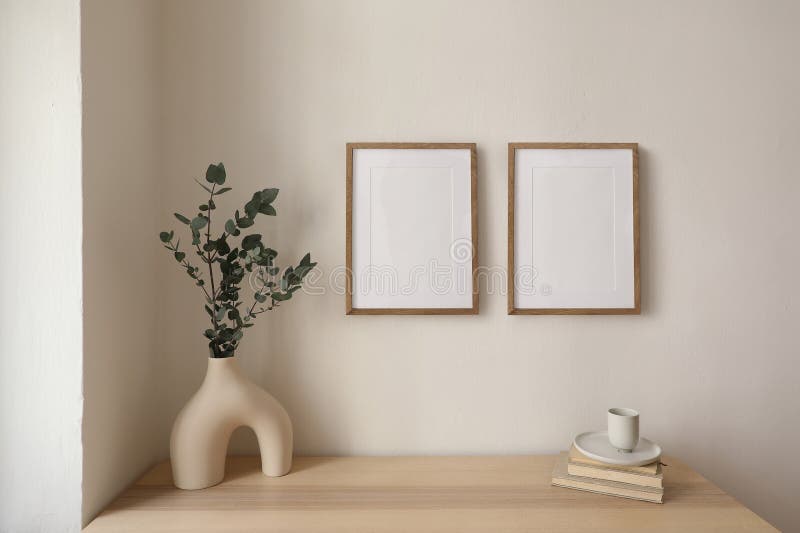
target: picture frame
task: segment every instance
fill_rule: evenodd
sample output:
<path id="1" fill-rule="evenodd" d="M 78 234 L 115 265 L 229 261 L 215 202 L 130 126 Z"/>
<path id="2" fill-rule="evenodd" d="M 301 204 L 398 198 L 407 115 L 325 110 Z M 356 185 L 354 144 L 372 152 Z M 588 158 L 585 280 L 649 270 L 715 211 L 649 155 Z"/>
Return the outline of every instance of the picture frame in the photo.
<path id="1" fill-rule="evenodd" d="M 477 192 L 477 151 L 475 143 L 417 143 L 362 142 L 346 144 L 346 315 L 465 315 L 478 313 L 477 247 L 478 237 Z"/>
<path id="2" fill-rule="evenodd" d="M 638 180 L 638 143 L 537 143 L 515 142 L 508 145 L 508 315 L 641 314 Z"/>

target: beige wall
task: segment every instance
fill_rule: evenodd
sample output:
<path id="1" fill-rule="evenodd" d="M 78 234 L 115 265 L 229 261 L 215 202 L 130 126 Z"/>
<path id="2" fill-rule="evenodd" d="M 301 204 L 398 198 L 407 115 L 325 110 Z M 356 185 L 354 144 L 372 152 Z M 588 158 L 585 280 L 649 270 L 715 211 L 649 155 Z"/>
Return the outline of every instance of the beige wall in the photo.
<path id="1" fill-rule="evenodd" d="M 81 478 L 81 372 L 82 346 L 81 295 L 81 115 L 80 56 L 80 5 L 78 1 L 32 0 L 28 1 L 0 0 L 0 242 L 0 463 L 0 532 L 76 532 L 80 530 Z"/>
<path id="2" fill-rule="evenodd" d="M 482 265 L 506 264 L 506 142 L 511 141 L 636 141 L 641 148 L 643 314 L 638 317 L 507 317 L 504 294 L 482 294 L 479 317 L 345 317 L 342 295 L 302 296 L 271 315 L 245 338 L 240 357 L 248 372 L 284 402 L 294 421 L 297 453 L 381 454 L 508 453 L 553 452 L 566 448 L 576 432 L 602 427 L 607 406 L 636 406 L 643 414 L 643 432 L 779 526 L 800 529 L 794 505 L 798 467 L 784 447 L 800 439 L 798 310 L 800 253 L 797 244 L 800 191 L 795 152 L 800 141 L 800 76 L 796 67 L 798 3 L 754 2 L 222 2 L 170 1 L 164 11 L 163 83 L 165 196 L 163 222 L 174 209 L 191 210 L 201 198 L 192 182 L 210 161 L 225 161 L 233 189 L 219 205 L 229 211 L 258 187 L 280 186 L 277 219 L 261 226 L 268 241 L 290 260 L 310 249 L 326 273 L 344 262 L 344 148 L 347 141 L 475 141 L 479 148 L 480 254 Z M 207 351 L 200 333 L 205 315 L 197 292 L 167 257 L 160 257 L 157 270 L 165 278 L 164 363 L 173 386 L 163 390 L 164 408 L 171 418 L 202 379 Z M 254 451 L 252 440 L 242 437 L 235 449 Z"/>
<path id="3" fill-rule="evenodd" d="M 84 335 L 83 514 L 84 523 L 164 454 L 163 442 L 165 433 L 158 396 L 159 380 L 169 380 L 159 367 L 157 324 L 159 319 L 158 234 L 157 213 L 162 212 L 159 160 L 159 3 L 151 0 L 82 0 L 83 143 L 84 165 Z"/>

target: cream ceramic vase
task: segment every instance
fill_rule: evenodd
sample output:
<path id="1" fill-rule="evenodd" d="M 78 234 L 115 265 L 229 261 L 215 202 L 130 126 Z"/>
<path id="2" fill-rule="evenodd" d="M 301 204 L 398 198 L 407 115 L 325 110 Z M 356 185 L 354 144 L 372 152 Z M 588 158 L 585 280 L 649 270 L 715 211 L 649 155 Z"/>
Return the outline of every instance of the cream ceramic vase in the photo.
<path id="1" fill-rule="evenodd" d="M 292 426 L 288 414 L 275 398 L 245 377 L 241 371 L 234 357 L 221 358 L 209 358 L 206 376 L 200 388 L 179 413 L 172 429 L 170 448 L 171 461 L 174 483 L 178 488 L 192 490 L 210 487 L 223 481 L 228 443 L 233 431 L 240 426 L 247 426 L 253 429 L 258 439 L 263 473 L 269 476 L 283 476 L 291 469 L 293 438 Z"/>

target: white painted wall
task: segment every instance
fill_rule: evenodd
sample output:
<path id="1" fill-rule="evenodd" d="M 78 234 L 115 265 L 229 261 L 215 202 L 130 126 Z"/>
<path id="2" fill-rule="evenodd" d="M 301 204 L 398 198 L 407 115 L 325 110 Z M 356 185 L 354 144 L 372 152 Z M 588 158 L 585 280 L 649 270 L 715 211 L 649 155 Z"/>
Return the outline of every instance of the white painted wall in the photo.
<path id="1" fill-rule="evenodd" d="M 643 434 L 653 438 L 780 527 L 800 530 L 800 518 L 792 509 L 800 467 L 779 450 L 800 438 L 800 403 L 796 397 L 800 285 L 797 281 L 800 185 L 795 156 L 800 139 L 800 74 L 796 68 L 798 4 L 791 2 L 561 2 L 366 1 L 224 2 L 169 1 L 164 14 L 166 221 L 173 208 L 189 209 L 198 202 L 183 200 L 209 161 L 225 161 L 233 188 L 219 207 L 229 211 L 256 188 L 279 186 L 278 219 L 260 227 L 282 257 L 294 258 L 309 248 L 326 272 L 344 263 L 345 142 L 350 141 L 475 141 L 479 146 L 480 254 L 482 265 L 506 265 L 506 142 L 511 141 L 631 141 L 641 143 L 641 177 L 643 314 L 639 316 L 507 317 L 504 294 L 482 294 L 480 316 L 429 317 L 345 316 L 343 296 L 301 297 L 272 315 L 246 338 L 240 354 L 245 368 L 285 404 L 295 423 L 297 453 L 502 453 L 553 452 L 566 448 L 576 432 L 603 426 L 605 407 L 623 404 L 641 409 Z M 165 256 L 160 266 L 166 279 L 165 362 L 175 387 L 166 393 L 164 408 L 174 414 L 200 382 L 207 350 L 200 333 L 204 316 L 196 291 Z M 236 448 L 255 450 L 246 438 Z"/>
<path id="2" fill-rule="evenodd" d="M 85 342 L 84 346 L 83 495 L 83 521 L 90 520 L 121 491 L 165 454 L 163 446 L 169 425 L 161 414 L 158 390 L 170 378 L 160 370 L 157 325 L 161 315 L 159 309 L 159 254 L 157 214 L 163 210 L 161 202 L 159 79 L 159 3 L 154 0 L 82 0 L 83 144 L 84 180 L 84 246 L 83 259 Z"/>
<path id="3" fill-rule="evenodd" d="M 81 474 L 81 359 L 82 355 L 81 284 L 81 149 L 80 18 L 78 0 L 55 2 L 43 0 L 0 1 L 0 64 L 3 70 L 0 85 L 0 217 L 0 433 L 0 532 L 70 532 L 80 530 Z"/>

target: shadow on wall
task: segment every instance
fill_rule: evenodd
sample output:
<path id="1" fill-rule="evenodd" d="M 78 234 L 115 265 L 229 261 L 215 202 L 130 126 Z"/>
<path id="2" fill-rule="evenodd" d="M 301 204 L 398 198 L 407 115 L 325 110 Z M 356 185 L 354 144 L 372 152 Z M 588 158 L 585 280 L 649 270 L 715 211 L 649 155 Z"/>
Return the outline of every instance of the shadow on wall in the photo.
<path id="1" fill-rule="evenodd" d="M 658 304 L 655 299 L 656 291 L 655 280 L 659 274 L 656 270 L 659 263 L 654 256 L 656 249 L 651 246 L 654 230 L 653 221 L 658 220 L 657 205 L 653 197 L 657 190 L 657 184 L 653 181 L 659 174 L 651 172 L 653 155 L 647 147 L 639 145 L 638 149 L 639 181 L 639 200 L 640 218 L 639 222 L 640 234 L 640 278 L 642 299 L 641 304 L 641 315 L 651 315 L 658 312 Z"/>

